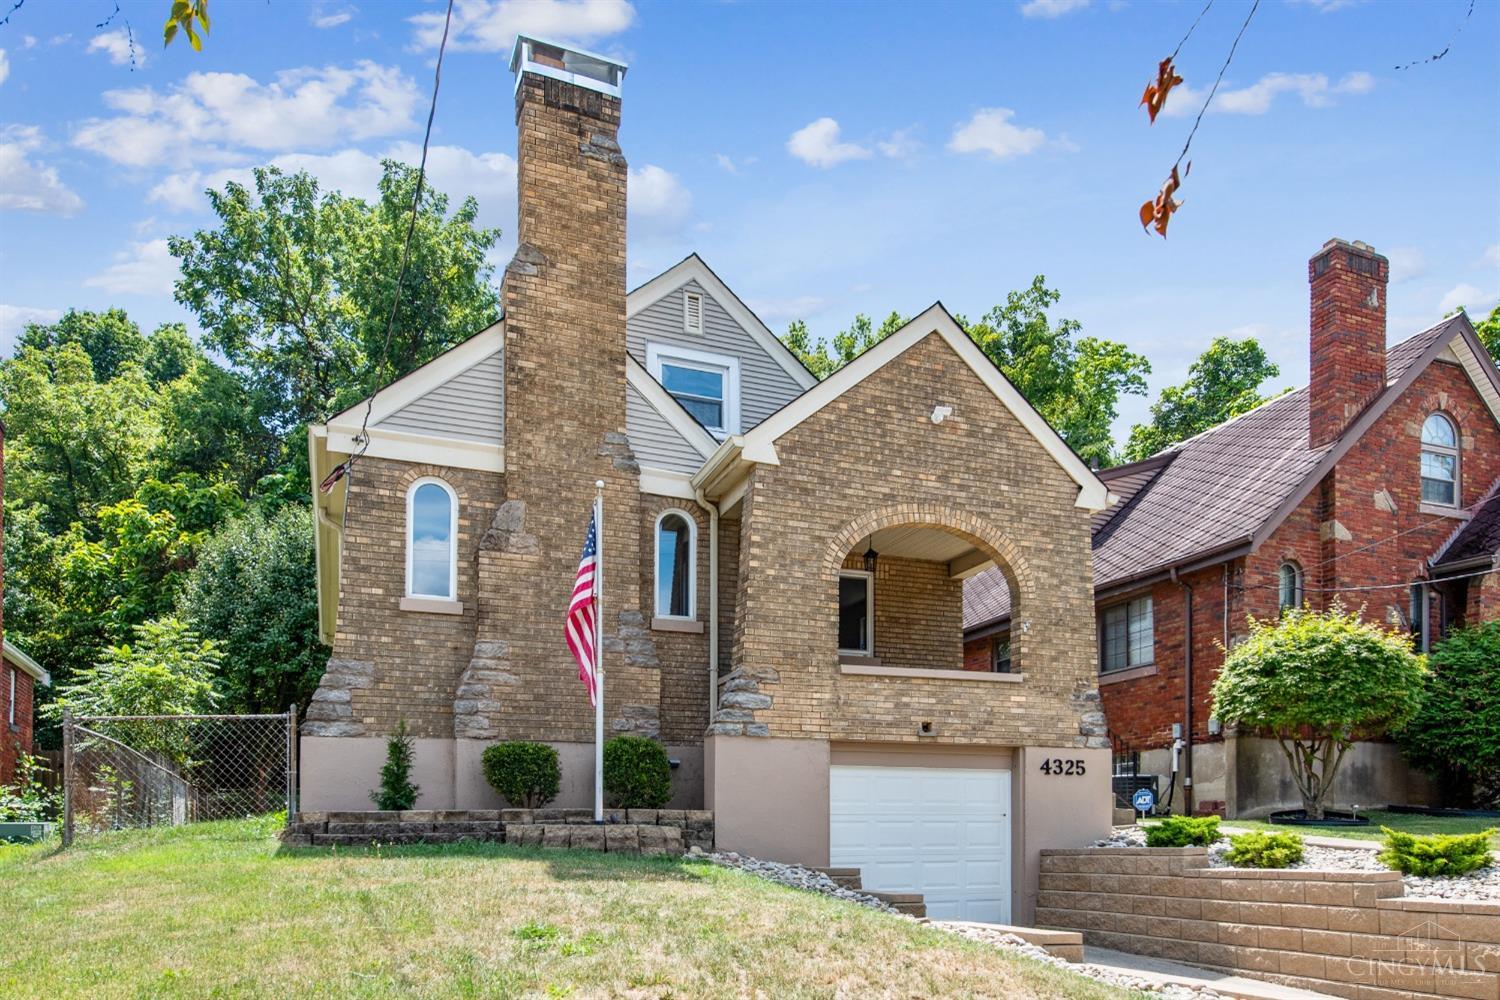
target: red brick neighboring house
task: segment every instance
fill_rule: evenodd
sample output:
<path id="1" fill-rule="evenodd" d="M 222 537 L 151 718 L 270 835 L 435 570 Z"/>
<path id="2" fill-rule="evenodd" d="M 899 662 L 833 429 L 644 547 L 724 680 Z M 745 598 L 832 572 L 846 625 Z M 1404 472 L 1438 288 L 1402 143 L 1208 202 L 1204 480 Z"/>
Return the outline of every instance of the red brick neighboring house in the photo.
<path id="1" fill-rule="evenodd" d="M 1334 601 L 1410 632 L 1422 650 L 1455 625 L 1500 617 L 1500 372 L 1461 313 L 1386 349 L 1387 260 L 1365 244 L 1331 240 L 1309 261 L 1311 383 L 1144 461 L 1100 473 L 1120 502 L 1092 518 L 1101 697 L 1120 770 L 1157 776 L 1160 795 L 1176 811 L 1225 811 L 1230 817 L 1300 805 L 1285 764 L 1274 742 L 1223 730 L 1211 714 L 1210 690 L 1224 659 L 1221 649 L 1244 637 L 1247 615 L 1268 619 L 1292 603 L 1324 610 Z M 1392 744 L 1367 743 L 1355 748 L 1334 786 L 1339 804 L 1375 805 L 1429 799 L 1426 777 L 1409 770 Z M 967 581 L 965 592 L 965 667 L 1003 670 L 1012 623 L 1008 589 L 996 573 L 984 572 Z M 1173 780 L 1173 747 L 1180 737 L 1180 769 Z"/>

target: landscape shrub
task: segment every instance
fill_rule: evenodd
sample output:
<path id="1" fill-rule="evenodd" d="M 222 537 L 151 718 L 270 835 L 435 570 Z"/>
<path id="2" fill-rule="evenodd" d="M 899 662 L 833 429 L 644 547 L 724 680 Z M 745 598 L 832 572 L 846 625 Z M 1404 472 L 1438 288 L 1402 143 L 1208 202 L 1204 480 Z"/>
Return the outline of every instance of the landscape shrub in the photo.
<path id="1" fill-rule="evenodd" d="M 0 786 L 0 822 L 41 822 L 49 820 L 55 815 L 60 804 L 60 794 L 48 791 L 42 783 L 41 774 L 49 770 L 38 758 L 21 750 L 18 740 L 15 744 L 17 752 L 16 774 L 11 786 Z"/>
<path id="2" fill-rule="evenodd" d="M 1453 631 L 1433 648 L 1428 660 L 1429 666 L 1417 714 L 1397 736 L 1404 752 L 1413 763 L 1437 775 L 1443 787 L 1445 806 L 1500 808 L 1500 700 L 1494 693 L 1500 690 L 1500 619 Z"/>
<path id="3" fill-rule="evenodd" d="M 414 761 L 414 741 L 409 734 L 406 722 L 403 718 L 387 741 L 387 757 L 381 772 L 381 786 L 379 790 L 370 792 L 370 797 L 380 811 L 402 811 L 411 809 L 415 804 L 420 788 L 409 781 Z"/>
<path id="4" fill-rule="evenodd" d="M 482 755 L 482 767 L 486 781 L 513 806 L 520 808 L 540 808 L 555 798 L 560 789 L 560 773 L 557 750 L 548 744 L 520 740 L 502 742 L 486 748 Z"/>
<path id="5" fill-rule="evenodd" d="M 1495 830 L 1488 830 L 1470 834 L 1446 835 L 1416 835 L 1381 827 L 1385 837 L 1385 847 L 1377 856 L 1379 861 L 1391 869 L 1410 875 L 1450 877 L 1460 876 L 1488 866 L 1493 862 L 1489 842 Z"/>
<path id="6" fill-rule="evenodd" d="M 1269 869 L 1284 868 L 1303 860 L 1305 846 L 1303 838 L 1296 833 L 1281 831 L 1250 831 L 1230 838 L 1230 848 L 1225 857 L 1234 866 Z"/>
<path id="7" fill-rule="evenodd" d="M 1147 847 L 1162 847 L 1206 846 L 1220 840 L 1219 816 L 1201 816 L 1203 817 L 1166 816 L 1157 823 L 1146 828 Z"/>
<path id="8" fill-rule="evenodd" d="M 604 746 L 604 787 L 613 807 L 659 809 L 672 798 L 670 764 L 664 747 L 655 740 L 638 736 L 622 735 L 610 739 Z"/>

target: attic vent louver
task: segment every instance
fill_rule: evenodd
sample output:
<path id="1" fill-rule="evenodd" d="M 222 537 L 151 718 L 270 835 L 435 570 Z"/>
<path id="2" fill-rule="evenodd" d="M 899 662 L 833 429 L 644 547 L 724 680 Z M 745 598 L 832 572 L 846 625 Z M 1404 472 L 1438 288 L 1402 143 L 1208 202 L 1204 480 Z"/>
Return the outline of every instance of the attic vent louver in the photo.
<path id="1" fill-rule="evenodd" d="M 684 294 L 684 327 L 687 332 L 700 335 L 703 331 L 703 298 L 701 294 L 688 292 Z"/>

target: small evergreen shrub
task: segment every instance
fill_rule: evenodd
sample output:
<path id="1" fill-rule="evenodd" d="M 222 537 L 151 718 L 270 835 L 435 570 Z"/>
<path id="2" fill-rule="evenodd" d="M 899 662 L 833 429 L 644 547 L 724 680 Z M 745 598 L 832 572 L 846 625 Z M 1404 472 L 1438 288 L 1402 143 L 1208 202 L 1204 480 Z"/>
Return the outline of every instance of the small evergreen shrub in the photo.
<path id="1" fill-rule="evenodd" d="M 1234 866 L 1268 869 L 1285 868 L 1302 860 L 1305 846 L 1303 838 L 1296 833 L 1281 831 L 1251 831 L 1230 838 L 1230 848 L 1226 855 L 1227 860 Z"/>
<path id="2" fill-rule="evenodd" d="M 1211 815 L 1201 817 L 1167 816 L 1157 823 L 1146 828 L 1147 847 L 1157 847 L 1206 846 L 1220 840 L 1219 817 Z"/>
<path id="3" fill-rule="evenodd" d="M 604 746 L 604 787 L 613 807 L 659 809 L 671 799 L 670 764 L 664 747 L 655 740 L 638 736 L 622 735 L 610 739 Z"/>
<path id="4" fill-rule="evenodd" d="M 544 743 L 517 740 L 498 743 L 486 748 L 482 755 L 482 767 L 486 781 L 514 807 L 531 809 L 544 806 L 555 798 L 560 789 L 560 772 L 556 748 Z"/>
<path id="5" fill-rule="evenodd" d="M 1377 857 L 1387 867 L 1410 875 L 1451 877 L 1463 875 L 1488 866 L 1492 863 L 1489 841 L 1495 830 L 1487 830 L 1472 834 L 1452 835 L 1439 834 L 1420 836 L 1381 827 L 1385 837 L 1385 847 Z"/>
<path id="6" fill-rule="evenodd" d="M 414 741 L 409 734 L 406 722 L 402 718 L 388 740 L 386 761 L 381 772 L 381 788 L 369 794 L 379 810 L 402 811 L 411 809 L 415 804 L 420 788 L 410 782 L 414 758 Z"/>

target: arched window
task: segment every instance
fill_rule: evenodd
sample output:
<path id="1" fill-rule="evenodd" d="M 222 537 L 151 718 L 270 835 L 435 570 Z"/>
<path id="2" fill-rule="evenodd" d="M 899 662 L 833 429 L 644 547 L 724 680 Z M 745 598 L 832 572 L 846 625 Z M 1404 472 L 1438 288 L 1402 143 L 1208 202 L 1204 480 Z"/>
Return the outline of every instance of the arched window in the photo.
<path id="1" fill-rule="evenodd" d="M 696 525 L 692 517 L 679 510 L 666 510 L 657 517 L 655 532 L 655 617 L 695 620 L 695 581 Z"/>
<path id="2" fill-rule="evenodd" d="M 1301 607 L 1304 601 L 1304 591 L 1303 574 L 1299 565 L 1292 561 L 1286 561 L 1279 567 L 1279 605 L 1281 610 Z"/>
<path id="3" fill-rule="evenodd" d="M 449 485 L 437 478 L 422 478 L 412 484 L 407 495 L 407 596 L 445 600 L 456 600 L 457 555 L 456 550 L 457 524 L 457 497 Z"/>
<path id="4" fill-rule="evenodd" d="M 1433 413 L 1425 421 L 1422 430 L 1421 468 L 1421 499 L 1423 503 L 1454 507 L 1459 506 L 1459 438 L 1453 422 L 1442 413 Z"/>

